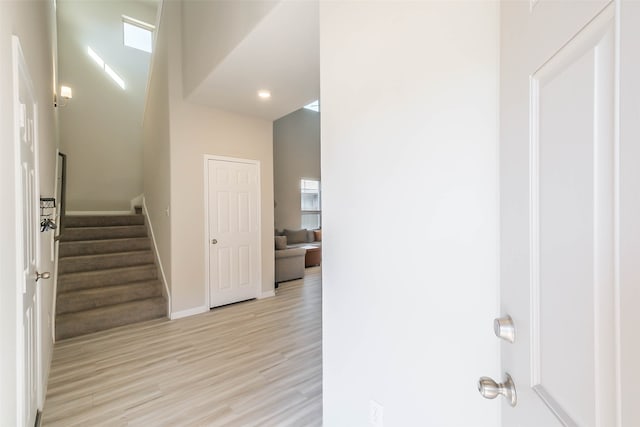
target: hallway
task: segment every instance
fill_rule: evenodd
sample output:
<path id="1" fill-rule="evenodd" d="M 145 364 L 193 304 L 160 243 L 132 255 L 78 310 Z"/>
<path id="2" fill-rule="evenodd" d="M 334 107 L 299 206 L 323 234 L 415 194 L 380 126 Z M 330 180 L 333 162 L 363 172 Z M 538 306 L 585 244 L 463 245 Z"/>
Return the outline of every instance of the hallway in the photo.
<path id="1" fill-rule="evenodd" d="M 321 271 L 320 267 L 307 269 L 305 279 L 281 284 L 275 297 L 223 307 L 201 315 L 171 321 L 157 320 L 67 340 L 55 344 L 47 396 L 43 416 L 42 426 L 72 426 L 81 425 L 104 426 L 188 426 L 247 426 L 322 425 Z"/>

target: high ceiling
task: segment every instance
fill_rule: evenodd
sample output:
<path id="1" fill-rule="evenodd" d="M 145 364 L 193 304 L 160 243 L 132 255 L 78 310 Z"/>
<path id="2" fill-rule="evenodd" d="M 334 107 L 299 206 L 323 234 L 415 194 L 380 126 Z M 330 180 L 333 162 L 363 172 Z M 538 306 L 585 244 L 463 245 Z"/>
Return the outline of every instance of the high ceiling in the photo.
<path id="1" fill-rule="evenodd" d="M 319 40 L 318 3 L 314 1 L 283 0 L 279 2 L 249 31 L 247 35 L 221 59 L 187 97 L 189 101 L 244 114 L 275 120 L 317 99 L 319 95 Z M 268 90 L 272 95 L 270 99 L 260 99 L 256 93 L 260 90 Z"/>

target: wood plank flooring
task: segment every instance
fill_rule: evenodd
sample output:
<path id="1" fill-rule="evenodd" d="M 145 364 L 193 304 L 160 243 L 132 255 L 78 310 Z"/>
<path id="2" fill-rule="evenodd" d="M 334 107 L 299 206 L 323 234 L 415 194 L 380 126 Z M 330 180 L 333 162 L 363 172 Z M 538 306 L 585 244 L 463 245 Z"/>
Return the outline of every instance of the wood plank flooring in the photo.
<path id="1" fill-rule="evenodd" d="M 320 267 L 307 269 L 305 279 L 281 284 L 276 297 L 246 302 L 216 309 L 204 314 L 172 321 L 156 320 L 66 340 L 55 344 L 47 395 L 42 420 L 44 426 L 322 426 L 321 280 Z"/>

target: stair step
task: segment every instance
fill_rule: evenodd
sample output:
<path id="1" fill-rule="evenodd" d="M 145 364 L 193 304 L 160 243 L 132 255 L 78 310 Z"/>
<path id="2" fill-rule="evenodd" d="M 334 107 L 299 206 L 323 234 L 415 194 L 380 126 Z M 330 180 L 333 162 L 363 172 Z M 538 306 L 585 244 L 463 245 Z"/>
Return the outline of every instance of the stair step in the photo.
<path id="1" fill-rule="evenodd" d="M 56 309 L 56 339 L 60 340 L 138 322 L 166 317 L 167 309 L 150 242 L 143 215 L 102 215 L 97 216 L 65 216 L 65 226 L 59 247 L 58 274 Z"/>
<path id="2" fill-rule="evenodd" d="M 152 281 L 140 282 L 97 288 L 85 289 L 58 294 L 56 305 L 56 314 L 59 315 L 67 313 L 82 311 L 117 304 L 149 298 L 162 296 L 160 281 Z"/>
<path id="3" fill-rule="evenodd" d="M 149 320 L 166 317 L 166 303 L 163 297 L 155 297 L 121 304 L 117 304 L 88 310 L 58 315 L 56 319 L 56 340 L 61 340 L 67 338 L 83 335 L 124 325 Z"/>
<path id="4" fill-rule="evenodd" d="M 150 264 L 154 264 L 154 258 L 151 251 L 136 251 L 134 252 L 124 252 L 109 254 L 89 255 L 60 258 L 58 270 L 59 274 L 82 272 L 97 270 L 102 270 L 123 267 Z"/>
<path id="5" fill-rule="evenodd" d="M 140 215 L 82 215 L 84 216 L 76 215 L 68 215 L 64 217 L 64 223 L 65 227 L 89 227 L 112 226 L 144 225 L 144 216 Z"/>
<path id="6" fill-rule="evenodd" d="M 148 237 L 138 237 L 136 238 L 128 238 L 100 240 L 76 241 L 66 241 L 60 242 L 59 249 L 59 257 L 64 257 L 86 255 L 102 254 L 133 251 L 148 250 L 152 247 Z"/>
<path id="7" fill-rule="evenodd" d="M 128 283 L 152 280 L 157 278 L 157 269 L 154 263 L 144 265 L 95 271 L 64 274 L 59 275 L 57 285 L 58 293 L 69 292 L 82 289 L 119 285 L 124 283 Z"/>
<path id="8" fill-rule="evenodd" d="M 65 242 L 72 241 L 100 240 L 107 239 L 146 237 L 147 233 L 146 227 L 142 225 L 112 226 L 98 227 L 69 227 L 65 225 L 64 230 L 61 236 L 61 240 Z"/>

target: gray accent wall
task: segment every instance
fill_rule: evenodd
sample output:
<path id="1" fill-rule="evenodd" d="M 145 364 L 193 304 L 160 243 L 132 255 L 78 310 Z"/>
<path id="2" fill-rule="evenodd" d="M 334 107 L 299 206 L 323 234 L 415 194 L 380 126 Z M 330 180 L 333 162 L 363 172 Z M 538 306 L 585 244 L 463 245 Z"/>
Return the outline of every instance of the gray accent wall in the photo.
<path id="1" fill-rule="evenodd" d="M 274 156 L 274 167 L 275 229 L 296 229 L 301 227 L 300 179 L 305 178 L 310 179 L 321 180 L 320 137 L 320 113 L 302 108 L 275 121 L 273 126 Z"/>

